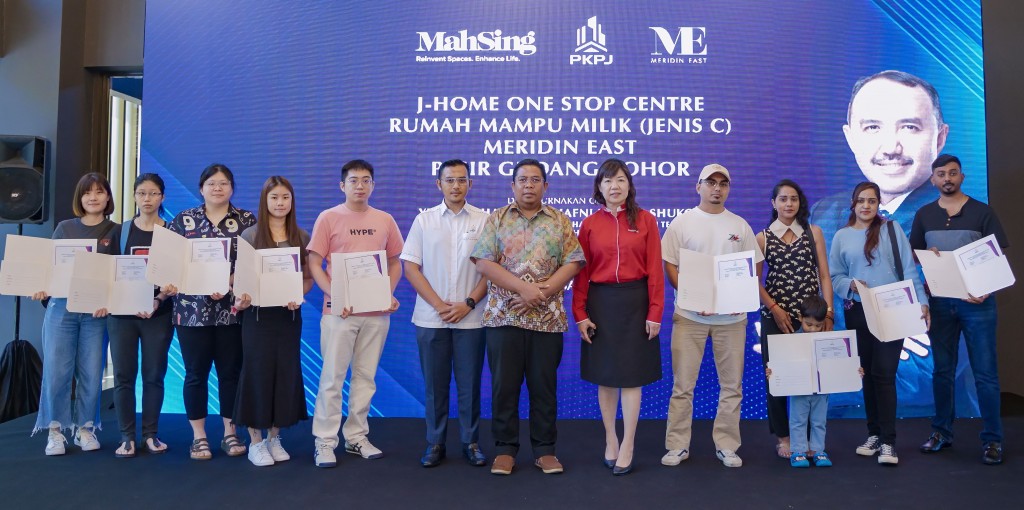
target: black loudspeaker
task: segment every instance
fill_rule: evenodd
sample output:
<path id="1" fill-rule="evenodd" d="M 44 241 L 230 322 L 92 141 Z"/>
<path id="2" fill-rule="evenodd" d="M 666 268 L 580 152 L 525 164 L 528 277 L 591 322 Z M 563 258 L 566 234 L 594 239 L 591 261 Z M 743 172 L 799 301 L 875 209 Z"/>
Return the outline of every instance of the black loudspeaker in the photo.
<path id="1" fill-rule="evenodd" d="M 48 220 L 48 212 L 50 171 L 48 161 L 48 141 L 43 138 L 31 136 L 0 135 L 0 223 L 40 224 Z"/>

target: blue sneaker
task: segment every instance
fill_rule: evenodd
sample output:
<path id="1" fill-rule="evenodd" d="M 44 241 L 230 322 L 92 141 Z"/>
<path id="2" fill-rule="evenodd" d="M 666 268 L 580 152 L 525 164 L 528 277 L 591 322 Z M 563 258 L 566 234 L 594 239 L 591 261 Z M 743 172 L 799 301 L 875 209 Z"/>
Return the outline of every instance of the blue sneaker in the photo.
<path id="1" fill-rule="evenodd" d="M 806 468 L 810 467 L 810 463 L 807 457 L 804 453 L 796 452 L 792 452 L 790 459 L 790 463 L 792 467 L 799 468 Z"/>
<path id="2" fill-rule="evenodd" d="M 833 465 L 827 453 L 822 451 L 814 455 L 814 463 L 816 467 L 830 467 Z"/>

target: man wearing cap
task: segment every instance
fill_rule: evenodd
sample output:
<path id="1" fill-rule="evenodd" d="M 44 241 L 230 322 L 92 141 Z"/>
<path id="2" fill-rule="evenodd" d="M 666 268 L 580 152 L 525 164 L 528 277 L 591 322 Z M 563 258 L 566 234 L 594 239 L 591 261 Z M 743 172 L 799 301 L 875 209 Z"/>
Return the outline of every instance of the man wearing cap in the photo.
<path id="1" fill-rule="evenodd" d="M 692 426 L 694 390 L 698 377 L 707 339 L 710 335 L 720 388 L 719 400 L 713 431 L 716 454 L 726 467 L 741 467 L 742 461 L 736 453 L 741 443 L 739 426 L 742 396 L 742 385 L 747 318 L 745 314 L 712 314 L 699 310 L 684 310 L 676 307 L 673 317 L 671 349 L 674 383 L 669 405 L 666 438 L 667 453 L 662 457 L 662 465 L 675 466 L 689 457 Z M 687 277 L 688 268 L 679 268 L 680 249 L 686 249 L 713 256 L 748 251 L 755 252 L 755 262 L 763 261 L 763 256 L 757 246 L 754 233 L 746 221 L 725 208 L 731 182 L 729 172 L 723 165 L 711 164 L 702 168 L 696 188 L 701 200 L 696 208 L 688 209 L 672 221 L 662 240 L 662 251 L 666 275 L 673 288 L 678 288 L 678 281 Z"/>

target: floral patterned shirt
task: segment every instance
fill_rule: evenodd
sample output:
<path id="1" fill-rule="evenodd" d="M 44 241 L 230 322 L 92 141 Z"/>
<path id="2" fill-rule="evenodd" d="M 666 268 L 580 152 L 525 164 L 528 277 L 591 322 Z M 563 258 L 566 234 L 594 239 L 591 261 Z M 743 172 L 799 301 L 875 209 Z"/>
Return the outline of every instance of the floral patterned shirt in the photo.
<path id="1" fill-rule="evenodd" d="M 228 212 L 218 225 L 213 225 L 207 217 L 204 205 L 182 211 L 170 222 L 168 229 L 187 238 L 236 238 L 247 228 L 256 224 L 256 216 L 250 211 L 239 209 L 229 204 Z M 230 292 L 220 300 L 215 300 L 208 296 L 199 296 L 179 294 L 175 296 L 172 320 L 174 325 L 195 327 L 202 326 L 230 325 L 238 323 L 238 317 L 233 308 L 234 297 Z M 237 242 L 233 240 L 231 244 L 230 258 L 233 265 L 236 258 Z"/>
<path id="2" fill-rule="evenodd" d="M 514 275 L 528 282 L 545 281 L 561 267 L 569 263 L 585 264 L 585 258 L 569 218 L 555 208 L 545 205 L 531 218 L 526 218 L 515 203 L 495 211 L 490 215 L 471 256 L 473 260 L 483 259 L 493 261 Z M 488 298 L 483 312 L 482 325 L 486 327 L 513 326 L 541 332 L 563 332 L 567 330 L 567 316 L 564 306 L 562 289 L 548 298 L 547 302 L 522 314 L 511 311 L 508 302 L 517 295 L 491 282 L 489 286 Z"/>

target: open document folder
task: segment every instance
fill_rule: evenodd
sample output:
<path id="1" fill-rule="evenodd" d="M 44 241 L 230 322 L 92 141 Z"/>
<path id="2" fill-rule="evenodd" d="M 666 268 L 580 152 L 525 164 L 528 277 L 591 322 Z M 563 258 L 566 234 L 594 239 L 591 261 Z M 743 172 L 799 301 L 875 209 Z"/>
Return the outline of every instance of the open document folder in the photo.
<path id="1" fill-rule="evenodd" d="M 368 251 L 370 252 L 331 253 L 331 314 L 340 315 L 343 308 L 351 307 L 353 313 L 375 312 L 387 310 L 391 307 L 391 284 L 387 269 L 387 259 L 385 251 Z"/>
<path id="2" fill-rule="evenodd" d="M 200 238 L 188 239 L 161 226 L 155 226 L 149 254 L 146 276 L 147 281 L 160 287 L 173 284 L 181 294 L 210 296 L 215 293 L 226 294 L 230 291 L 230 279 L 231 265 L 230 260 L 231 238 Z"/>
<path id="3" fill-rule="evenodd" d="M 0 294 L 31 297 L 36 293 L 44 291 L 50 296 L 60 298 L 68 297 L 73 264 L 77 252 L 96 252 L 98 242 L 94 239 L 61 239 L 55 240 L 7 234 L 4 257 L 0 265 Z"/>
<path id="4" fill-rule="evenodd" d="M 67 310 L 71 312 L 86 313 L 90 314 L 102 308 L 115 315 L 133 315 L 153 312 L 154 296 L 154 285 L 145 280 L 147 256 L 117 255 L 108 255 L 83 252 L 79 252 L 75 256 L 69 288 Z"/>
<path id="5" fill-rule="evenodd" d="M 767 336 L 769 359 L 768 367 L 772 372 L 769 382 L 769 392 L 774 396 L 825 394 L 858 391 L 863 387 L 859 373 L 860 361 L 857 349 L 856 332 L 851 330 L 814 333 L 803 333 Z"/>
<path id="6" fill-rule="evenodd" d="M 717 314 L 740 313 L 758 310 L 759 304 L 758 283 L 755 270 L 754 251 L 749 251 L 713 256 L 681 248 L 679 256 L 679 268 L 678 287 L 676 295 L 676 306 L 684 310 Z"/>
<path id="7" fill-rule="evenodd" d="M 972 296 L 979 297 L 1010 286 L 1015 282 L 1015 278 L 1009 266 L 1008 260 L 993 234 L 950 252 L 940 252 L 940 256 L 929 250 L 914 250 L 922 266 L 931 296 L 966 299 Z"/>
<path id="8" fill-rule="evenodd" d="M 855 281 L 860 296 L 869 330 L 881 341 L 901 341 L 907 337 L 927 333 L 927 325 L 922 316 L 922 309 L 912 279 L 871 288 Z"/>
<path id="9" fill-rule="evenodd" d="M 303 282 L 299 247 L 285 248 L 256 249 L 242 238 L 238 238 L 237 254 L 233 288 L 235 296 L 249 295 L 253 306 L 269 307 L 278 306 L 286 306 L 291 302 L 299 304 L 303 302 Z"/>

